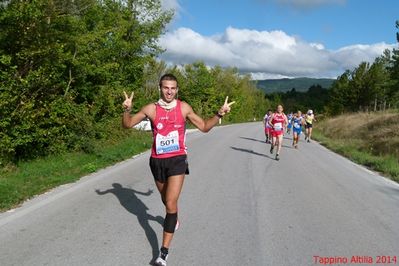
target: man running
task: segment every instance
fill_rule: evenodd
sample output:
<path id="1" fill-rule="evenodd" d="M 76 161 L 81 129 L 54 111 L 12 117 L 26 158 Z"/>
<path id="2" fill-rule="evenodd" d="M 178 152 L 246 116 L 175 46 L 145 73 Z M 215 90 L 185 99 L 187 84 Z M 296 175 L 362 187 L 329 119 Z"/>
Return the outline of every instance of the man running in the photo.
<path id="1" fill-rule="evenodd" d="M 273 153 L 274 148 L 277 144 L 277 150 L 275 159 L 278 161 L 283 139 L 283 135 L 285 127 L 286 127 L 288 122 L 287 117 L 283 112 L 283 108 L 282 105 L 278 105 L 275 113 L 273 113 L 269 121 L 269 124 L 273 127 L 272 136 L 273 137 L 270 152 L 272 155 Z"/>
<path id="2" fill-rule="evenodd" d="M 263 121 L 264 125 L 265 134 L 266 140 L 265 142 L 267 143 L 271 143 L 272 135 L 271 136 L 272 129 L 271 125 L 269 123 L 270 118 L 272 114 L 272 110 L 270 109 L 269 109 L 265 116 Z"/>
<path id="3" fill-rule="evenodd" d="M 293 130 L 293 146 L 297 149 L 300 136 L 302 132 L 302 127 L 304 123 L 304 119 L 303 119 L 301 111 L 298 111 L 294 116 L 292 120 Z"/>
<path id="4" fill-rule="evenodd" d="M 177 99 L 178 87 L 178 83 L 176 77 L 171 74 L 166 74 L 161 77 L 159 85 L 160 95 L 161 98 L 155 103 L 151 103 L 143 107 L 137 114 L 131 115 L 133 92 L 130 97 L 124 91 L 125 99 L 123 103 L 124 112 L 122 121 L 124 128 L 131 128 L 145 118 L 149 118 L 151 122 L 153 133 L 153 142 L 150 160 L 150 168 L 155 180 L 156 185 L 166 209 L 166 215 L 164 220 L 163 239 L 159 257 L 155 261 L 156 265 L 166 266 L 169 249 L 178 221 L 178 199 L 181 192 L 185 175 L 189 173 L 188 169 L 187 154 L 185 143 L 185 139 L 186 121 L 187 119 L 202 132 L 208 132 L 220 121 L 218 120 L 231 111 L 230 107 L 234 102 L 228 103 L 228 98 L 227 96 L 223 106 L 217 111 L 216 115 L 205 121 L 195 113 L 190 105 Z"/>
<path id="5" fill-rule="evenodd" d="M 307 114 L 305 116 L 305 128 L 306 132 L 305 141 L 307 140 L 308 144 L 309 143 L 311 138 L 312 132 L 313 122 L 316 121 L 312 110 L 308 110 Z"/>

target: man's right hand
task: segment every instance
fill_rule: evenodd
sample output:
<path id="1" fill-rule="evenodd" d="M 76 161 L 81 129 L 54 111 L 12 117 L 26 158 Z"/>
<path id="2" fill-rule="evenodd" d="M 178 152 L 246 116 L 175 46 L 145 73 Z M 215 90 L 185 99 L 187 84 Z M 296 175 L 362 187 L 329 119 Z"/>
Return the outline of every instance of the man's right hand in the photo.
<path id="1" fill-rule="evenodd" d="M 122 105 L 125 110 L 130 111 L 132 107 L 132 102 L 134 94 L 134 92 L 132 92 L 130 97 L 128 97 L 127 93 L 124 91 L 125 100 Z"/>
<path id="2" fill-rule="evenodd" d="M 234 104 L 235 102 L 235 101 L 228 103 L 228 97 L 227 95 L 224 103 L 224 104 L 220 109 L 218 112 L 219 115 L 224 116 L 225 114 L 230 112 L 231 108 L 230 106 Z"/>

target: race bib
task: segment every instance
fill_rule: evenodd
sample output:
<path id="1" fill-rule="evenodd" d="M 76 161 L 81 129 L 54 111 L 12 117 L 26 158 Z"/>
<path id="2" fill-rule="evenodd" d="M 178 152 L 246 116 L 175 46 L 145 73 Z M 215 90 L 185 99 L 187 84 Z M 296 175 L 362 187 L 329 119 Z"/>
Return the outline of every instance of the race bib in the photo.
<path id="1" fill-rule="evenodd" d="M 275 123 L 274 126 L 274 130 L 279 131 L 281 131 L 283 128 L 282 123 Z"/>
<path id="2" fill-rule="evenodd" d="M 156 153 L 158 154 L 162 154 L 169 153 L 180 150 L 179 141 L 179 136 L 178 131 L 172 131 L 166 136 L 164 136 L 158 133 L 156 139 Z"/>
<path id="3" fill-rule="evenodd" d="M 299 124 L 296 122 L 294 122 L 294 127 L 298 129 L 301 127 L 300 124 Z"/>

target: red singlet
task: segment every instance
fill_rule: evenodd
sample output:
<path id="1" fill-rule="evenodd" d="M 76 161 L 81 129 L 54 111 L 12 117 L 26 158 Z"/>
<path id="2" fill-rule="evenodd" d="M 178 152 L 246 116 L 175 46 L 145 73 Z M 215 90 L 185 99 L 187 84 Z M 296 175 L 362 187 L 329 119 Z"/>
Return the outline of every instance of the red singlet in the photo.
<path id="1" fill-rule="evenodd" d="M 272 132 L 273 136 L 278 136 L 283 134 L 284 130 L 283 126 L 285 122 L 285 116 L 283 113 L 279 114 L 278 113 L 274 113 L 273 115 L 273 119 L 271 122 L 271 123 L 273 126 L 273 130 Z"/>
<path id="2" fill-rule="evenodd" d="M 187 154 L 185 143 L 186 123 L 185 119 L 183 117 L 181 109 L 181 101 L 177 99 L 177 103 L 176 107 L 168 111 L 161 107 L 156 103 L 156 115 L 154 121 L 152 121 L 153 141 L 152 152 L 151 157 L 156 158 L 168 158 L 176 156 L 183 155 Z"/>

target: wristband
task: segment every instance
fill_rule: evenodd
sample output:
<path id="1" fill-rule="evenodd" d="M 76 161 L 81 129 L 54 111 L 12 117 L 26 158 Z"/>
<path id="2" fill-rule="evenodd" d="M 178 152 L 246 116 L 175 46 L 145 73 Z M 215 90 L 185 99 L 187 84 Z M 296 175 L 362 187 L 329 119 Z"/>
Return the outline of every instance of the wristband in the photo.
<path id="1" fill-rule="evenodd" d="M 216 116 L 220 118 L 223 118 L 223 115 L 219 114 L 219 112 L 216 112 Z"/>

